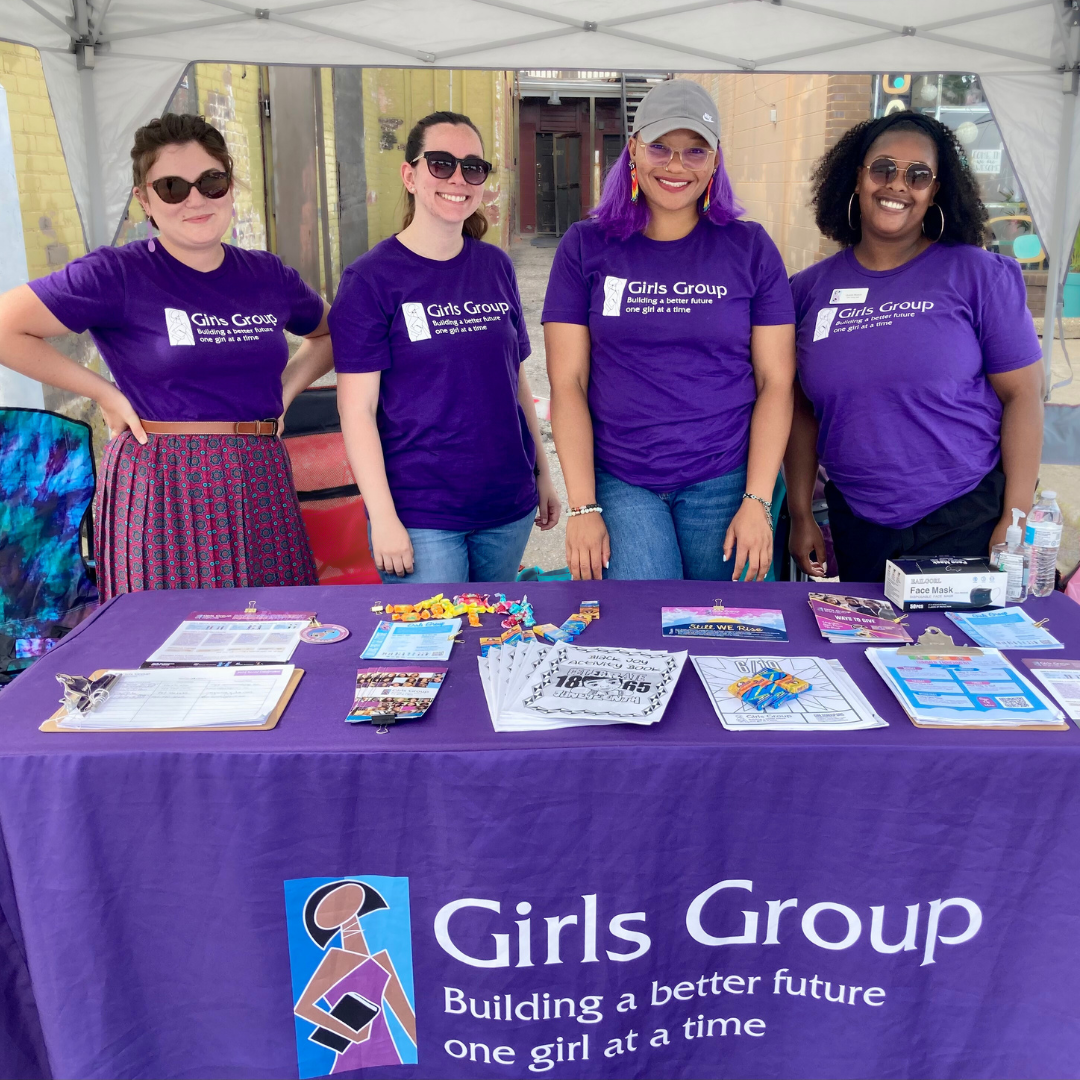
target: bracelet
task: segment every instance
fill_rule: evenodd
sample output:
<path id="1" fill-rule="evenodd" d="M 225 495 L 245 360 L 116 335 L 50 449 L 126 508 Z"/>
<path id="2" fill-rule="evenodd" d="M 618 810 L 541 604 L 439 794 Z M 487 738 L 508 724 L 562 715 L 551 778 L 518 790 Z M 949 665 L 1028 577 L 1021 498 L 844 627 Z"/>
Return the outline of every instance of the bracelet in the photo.
<path id="1" fill-rule="evenodd" d="M 574 517 L 592 513 L 603 513 L 602 507 L 594 503 L 572 508 L 568 511 L 568 517 Z"/>
<path id="2" fill-rule="evenodd" d="M 770 530 L 774 528 L 774 523 L 770 504 L 760 497 L 747 492 L 742 495 L 743 500 L 749 499 L 754 501 L 762 507 L 765 513 Z"/>

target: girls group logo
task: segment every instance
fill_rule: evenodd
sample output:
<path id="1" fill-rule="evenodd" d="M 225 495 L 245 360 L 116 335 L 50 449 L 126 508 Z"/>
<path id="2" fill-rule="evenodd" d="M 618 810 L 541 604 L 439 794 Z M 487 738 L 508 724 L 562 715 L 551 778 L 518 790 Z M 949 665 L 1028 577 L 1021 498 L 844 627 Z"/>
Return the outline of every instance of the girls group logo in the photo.
<path id="1" fill-rule="evenodd" d="M 417 1063 L 408 879 L 378 876 L 294 879 L 284 882 L 299 1078 L 320 1077 L 369 1067 Z"/>

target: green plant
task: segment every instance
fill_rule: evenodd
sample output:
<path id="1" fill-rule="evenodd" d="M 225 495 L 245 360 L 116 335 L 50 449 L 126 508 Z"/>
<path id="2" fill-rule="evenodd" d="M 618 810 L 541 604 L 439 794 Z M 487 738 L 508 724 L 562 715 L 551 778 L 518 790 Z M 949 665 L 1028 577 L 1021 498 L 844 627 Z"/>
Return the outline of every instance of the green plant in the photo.
<path id="1" fill-rule="evenodd" d="M 1076 273 L 1080 273 L 1080 230 L 1075 237 L 1070 264 L 1070 272 Z"/>

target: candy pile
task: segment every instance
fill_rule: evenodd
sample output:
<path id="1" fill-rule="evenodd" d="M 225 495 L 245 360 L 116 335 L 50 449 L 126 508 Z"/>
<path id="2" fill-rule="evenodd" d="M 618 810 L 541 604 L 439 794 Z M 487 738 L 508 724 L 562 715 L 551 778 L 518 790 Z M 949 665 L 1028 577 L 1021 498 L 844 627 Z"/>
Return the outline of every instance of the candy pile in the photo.
<path id="1" fill-rule="evenodd" d="M 769 708 L 776 708 L 812 688 L 811 684 L 784 671 L 773 669 L 765 669 L 752 676 L 742 678 L 728 687 L 729 692 L 760 711 Z"/>
<path id="2" fill-rule="evenodd" d="M 536 627 L 536 631 L 542 640 L 549 644 L 570 643 L 574 641 L 591 622 L 600 618 L 600 609 L 598 601 L 581 601 L 578 612 L 572 615 L 559 627 L 549 624 L 543 624 Z"/>
<path id="3" fill-rule="evenodd" d="M 535 623 L 533 608 L 525 596 L 519 601 L 510 601 L 501 593 L 492 597 L 487 594 L 468 593 L 457 595 L 451 599 L 440 594 L 413 604 L 377 604 L 372 607 L 373 612 L 390 615 L 392 621 L 414 622 L 437 618 L 450 618 L 467 615 L 470 626 L 480 627 L 480 614 L 502 614 L 507 616 L 502 624 L 507 630 L 522 627 L 532 627 Z"/>

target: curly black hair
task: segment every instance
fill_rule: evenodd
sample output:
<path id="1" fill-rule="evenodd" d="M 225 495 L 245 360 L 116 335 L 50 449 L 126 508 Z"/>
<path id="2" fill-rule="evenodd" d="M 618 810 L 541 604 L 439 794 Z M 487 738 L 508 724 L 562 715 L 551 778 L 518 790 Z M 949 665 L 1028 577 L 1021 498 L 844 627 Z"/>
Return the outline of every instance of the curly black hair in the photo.
<path id="1" fill-rule="evenodd" d="M 934 200 L 944 213 L 944 234 L 931 238 L 978 246 L 983 245 L 988 214 L 980 198 L 978 186 L 970 170 L 966 156 L 951 129 L 930 116 L 908 110 L 856 124 L 817 163 L 811 179 L 816 223 L 822 233 L 845 247 L 854 246 L 861 237 L 856 199 L 854 206 L 854 229 L 848 222 L 849 203 L 856 184 L 857 172 L 873 142 L 887 131 L 916 131 L 928 137 L 935 145 L 938 159 L 937 179 L 940 186 Z M 935 229 L 937 214 L 932 214 L 928 230 Z"/>

